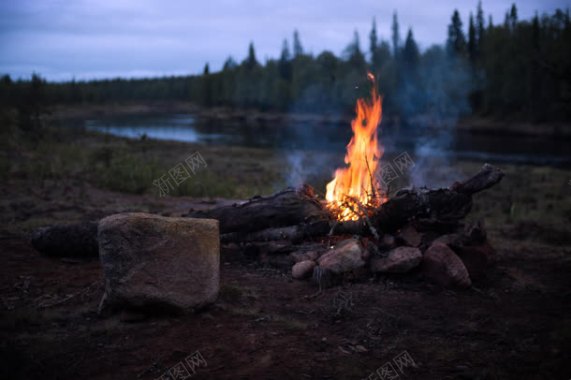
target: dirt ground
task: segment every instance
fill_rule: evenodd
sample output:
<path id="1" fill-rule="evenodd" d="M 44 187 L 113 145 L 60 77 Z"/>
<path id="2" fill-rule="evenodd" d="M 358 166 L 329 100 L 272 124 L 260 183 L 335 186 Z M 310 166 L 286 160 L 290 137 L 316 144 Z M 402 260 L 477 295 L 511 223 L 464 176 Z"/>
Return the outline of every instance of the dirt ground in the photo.
<path id="1" fill-rule="evenodd" d="M 103 317 L 96 313 L 103 291 L 102 271 L 97 259 L 48 258 L 35 251 L 29 242 L 31 232 L 41 226 L 97 219 L 118 212 L 139 211 L 177 217 L 193 209 L 234 202 L 219 196 L 241 198 L 272 191 L 287 170 L 287 162 L 271 151 L 144 140 L 133 141 L 77 132 L 58 133 L 33 144 L 5 131 L 0 144 L 0 379 L 156 379 L 198 351 L 203 358 L 191 378 L 204 379 L 569 379 L 571 375 L 571 285 L 571 190 L 569 170 L 545 167 L 502 165 L 506 175 L 502 183 L 476 196 L 472 217 L 485 219 L 490 241 L 497 251 L 497 264 L 468 291 L 442 289 L 423 281 L 417 275 L 376 277 L 321 291 L 309 282 L 293 281 L 289 273 L 248 261 L 230 252 L 222 251 L 220 297 L 213 306 L 191 315 L 146 317 L 127 313 Z M 196 150 L 205 156 L 209 168 L 193 180 L 204 183 L 208 198 L 191 183 L 178 194 L 160 199 L 152 190 L 151 180 Z M 441 169 L 449 166 L 454 178 L 477 171 L 482 162 L 464 162 L 455 166 L 435 165 L 430 177 L 441 176 L 450 184 L 450 175 Z M 325 171 L 323 177 L 310 182 L 319 190 L 330 179 Z"/>
<path id="2" fill-rule="evenodd" d="M 125 194 L 84 186 L 79 202 L 72 186 L 46 186 L 42 192 L 35 190 L 23 179 L 11 178 L 0 185 L 2 224 L 0 235 L 1 350 L 0 379 L 155 379 L 197 351 L 206 360 L 195 368 L 193 379 L 566 379 L 571 376 L 570 350 L 571 346 L 571 250 L 568 236 L 559 236 L 559 242 L 547 243 L 534 223 L 490 227 L 490 240 L 497 250 L 498 261 L 485 278 L 474 283 L 473 289 L 459 291 L 442 289 L 424 282 L 415 276 L 397 277 L 373 277 L 367 280 L 321 291 L 309 282 L 294 281 L 288 273 L 240 260 L 224 251 L 222 257 L 220 298 L 216 304 L 195 314 L 171 317 L 128 314 L 100 317 L 96 310 L 103 291 L 99 261 L 47 258 L 35 251 L 28 242 L 29 232 L 38 225 L 97 219 L 114 212 L 142 211 L 181 216 L 191 207 L 207 207 L 227 201 Z"/>

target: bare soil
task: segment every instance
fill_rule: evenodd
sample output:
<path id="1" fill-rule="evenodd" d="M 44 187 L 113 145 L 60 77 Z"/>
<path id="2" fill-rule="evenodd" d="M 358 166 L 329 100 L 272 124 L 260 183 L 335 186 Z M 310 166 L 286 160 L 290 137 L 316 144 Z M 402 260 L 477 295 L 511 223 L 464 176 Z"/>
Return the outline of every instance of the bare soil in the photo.
<path id="1" fill-rule="evenodd" d="M 0 233 L 0 334 L 0 379 L 154 379 L 195 351 L 200 351 L 208 365 L 196 368 L 195 379 L 364 379 L 382 379 L 375 372 L 390 363 L 402 379 L 568 379 L 571 374 L 571 301 L 571 250 L 567 238 L 551 239 L 539 225 L 533 223 L 492 226 L 490 240 L 497 250 L 497 264 L 472 289 L 460 291 L 439 288 L 424 282 L 415 275 L 400 277 L 372 277 L 367 280 L 321 291 L 309 282 L 291 280 L 290 274 L 243 260 L 229 252 L 223 252 L 220 296 L 217 304 L 193 314 L 174 316 L 145 316 L 127 313 L 103 317 L 96 312 L 103 290 L 101 269 L 97 259 L 84 261 L 43 257 L 29 243 L 29 232 L 39 225 L 97 219 L 116 212 L 141 211 L 180 216 L 191 208 L 207 207 L 229 201 L 219 199 L 161 198 L 151 195 L 132 195 L 108 191 L 84 185 L 80 196 L 73 186 L 46 186 L 42 192 L 35 190 L 26 179 L 11 178 L 0 185 L 2 222 Z M 404 351 L 414 360 L 399 369 L 396 364 Z"/>

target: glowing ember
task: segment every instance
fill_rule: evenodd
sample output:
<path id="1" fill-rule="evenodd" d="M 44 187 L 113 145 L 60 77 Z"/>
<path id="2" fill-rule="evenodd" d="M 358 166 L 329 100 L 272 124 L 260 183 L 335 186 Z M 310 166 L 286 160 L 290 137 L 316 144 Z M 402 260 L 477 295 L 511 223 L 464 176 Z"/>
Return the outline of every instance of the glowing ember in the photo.
<path id="1" fill-rule="evenodd" d="M 358 99 L 356 106 L 356 116 L 351 125 L 353 132 L 353 136 L 347 146 L 347 151 L 344 162 L 350 167 L 337 169 L 333 180 L 326 185 L 326 199 L 328 203 L 328 207 L 340 221 L 357 220 L 362 216 L 367 214 L 367 210 L 378 206 L 386 201 L 386 197 L 381 191 L 377 181 L 379 168 L 378 164 L 383 152 L 382 146 L 378 143 L 377 128 L 381 121 L 382 113 L 382 100 L 376 89 L 376 84 L 374 75 L 368 72 L 368 78 L 372 83 L 371 100 Z"/>

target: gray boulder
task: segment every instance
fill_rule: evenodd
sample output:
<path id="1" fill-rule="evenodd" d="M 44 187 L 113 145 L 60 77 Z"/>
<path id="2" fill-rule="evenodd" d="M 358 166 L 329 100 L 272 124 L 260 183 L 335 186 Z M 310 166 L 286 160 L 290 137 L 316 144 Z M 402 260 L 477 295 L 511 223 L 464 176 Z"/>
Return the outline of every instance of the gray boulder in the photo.
<path id="1" fill-rule="evenodd" d="M 418 266 L 422 260 L 422 253 L 418 248 L 410 247 L 399 247 L 390 251 L 386 257 L 371 259 L 371 269 L 373 272 L 390 273 L 405 273 Z"/>
<path id="2" fill-rule="evenodd" d="M 104 309 L 140 309 L 184 311 L 204 306 L 215 301 L 219 290 L 219 257 L 220 253 L 218 221 L 209 219 L 175 218 L 139 213 L 126 213 L 109 216 L 101 220 L 98 227 L 99 253 L 105 279 L 105 293 L 100 304 L 100 312 Z"/>

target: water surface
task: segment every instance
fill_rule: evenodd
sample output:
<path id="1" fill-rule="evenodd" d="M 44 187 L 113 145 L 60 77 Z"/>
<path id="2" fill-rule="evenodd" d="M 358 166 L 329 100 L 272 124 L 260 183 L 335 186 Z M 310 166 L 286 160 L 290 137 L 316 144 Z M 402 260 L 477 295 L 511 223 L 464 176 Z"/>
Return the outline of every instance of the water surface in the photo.
<path id="1" fill-rule="evenodd" d="M 350 125 L 315 123 L 293 123 L 282 125 L 272 123 L 253 125 L 243 122 L 202 119 L 190 114 L 150 115 L 126 116 L 87 120 L 84 125 L 88 129 L 130 138 L 140 138 L 144 135 L 148 138 L 206 144 L 269 148 L 281 150 L 317 150 L 335 152 L 343 151 L 352 134 Z M 568 141 L 534 137 L 478 135 L 466 133 L 455 133 L 451 130 L 428 134 L 422 127 L 406 130 L 382 124 L 380 137 L 385 150 L 390 153 L 408 152 L 412 155 L 438 155 L 447 156 L 453 159 L 471 159 L 484 161 L 564 166 L 571 166 L 571 159 Z"/>

